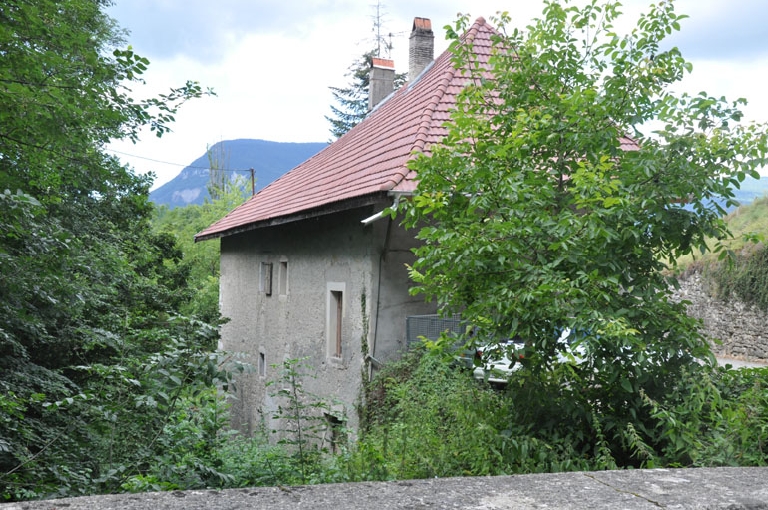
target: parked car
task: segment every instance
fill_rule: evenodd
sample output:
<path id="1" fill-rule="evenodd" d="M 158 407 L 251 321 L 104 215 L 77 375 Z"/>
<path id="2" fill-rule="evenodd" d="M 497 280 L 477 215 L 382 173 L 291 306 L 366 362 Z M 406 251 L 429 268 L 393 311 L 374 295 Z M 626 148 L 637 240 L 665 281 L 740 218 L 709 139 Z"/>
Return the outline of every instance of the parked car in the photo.
<path id="1" fill-rule="evenodd" d="M 483 380 L 493 384 L 506 384 L 512 372 L 521 368 L 522 364 L 520 362 L 524 357 L 525 346 L 524 342 L 517 340 L 509 340 L 505 342 L 490 346 L 482 346 L 476 349 L 472 360 L 473 366 L 473 375 L 476 379 Z"/>
<path id="2" fill-rule="evenodd" d="M 506 384 L 511 374 L 522 367 L 522 361 L 525 355 L 526 343 L 519 339 L 515 339 L 493 345 L 480 347 L 475 350 L 472 361 L 473 375 L 476 379 L 483 380 L 493 384 L 500 385 Z M 585 352 L 584 347 L 579 340 L 584 336 L 576 334 L 566 327 L 558 338 L 557 363 L 580 363 L 584 360 Z"/>

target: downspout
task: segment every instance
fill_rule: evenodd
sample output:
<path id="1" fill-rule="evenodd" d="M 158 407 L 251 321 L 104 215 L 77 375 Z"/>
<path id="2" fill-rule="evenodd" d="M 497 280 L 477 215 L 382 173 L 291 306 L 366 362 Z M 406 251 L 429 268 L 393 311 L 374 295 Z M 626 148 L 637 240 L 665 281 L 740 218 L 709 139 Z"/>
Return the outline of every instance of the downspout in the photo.
<path id="1" fill-rule="evenodd" d="M 393 217 L 388 215 L 389 219 L 383 246 L 379 257 L 378 268 L 378 274 L 376 304 L 376 308 L 374 316 L 375 323 L 367 360 L 371 362 L 368 367 L 368 379 L 372 379 L 374 363 L 379 366 L 382 364 L 375 358 L 375 353 L 379 319 L 381 292 L 381 282 L 383 261 L 387 253 L 391 236 Z M 384 217 L 384 210 L 383 210 L 361 221 L 365 227 L 366 226 Z M 390 209 L 396 210 L 402 193 L 397 193 Z"/>

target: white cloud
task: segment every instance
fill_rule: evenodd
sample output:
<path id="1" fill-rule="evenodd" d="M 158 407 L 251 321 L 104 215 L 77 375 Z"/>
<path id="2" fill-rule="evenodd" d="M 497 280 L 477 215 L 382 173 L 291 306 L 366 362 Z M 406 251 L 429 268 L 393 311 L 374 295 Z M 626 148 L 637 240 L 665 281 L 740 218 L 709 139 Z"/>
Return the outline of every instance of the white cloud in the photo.
<path id="1" fill-rule="evenodd" d="M 144 95 L 161 92 L 191 79 L 215 90 L 219 96 L 190 102 L 177 115 L 173 132 L 159 139 L 147 132 L 138 145 L 114 144 L 113 149 L 147 158 L 178 164 L 170 165 L 120 155 L 139 172 L 155 171 L 158 175 L 157 186 L 173 178 L 185 166 L 204 153 L 206 146 L 225 139 L 252 138 L 291 142 L 320 142 L 329 140 L 329 125 L 324 116 L 329 114 L 332 97 L 328 87 L 347 85 L 345 74 L 352 62 L 372 46 L 374 3 L 346 0 L 223 0 L 121 0 L 109 12 L 133 33 L 128 39 L 138 53 L 151 59 Z M 683 32 L 671 39 L 694 64 L 694 74 L 682 84 L 694 94 L 702 90 L 718 96 L 749 98 L 747 117 L 757 120 L 768 120 L 768 102 L 762 89 L 765 80 L 762 69 L 768 69 L 768 40 L 760 25 L 768 13 L 768 5 L 762 0 L 739 0 L 726 3 L 718 0 L 679 0 L 678 11 L 692 14 L 683 24 Z M 489 18 L 502 9 L 511 12 L 514 24 L 521 28 L 541 12 L 541 1 L 514 0 L 392 0 L 382 6 L 385 35 L 391 33 L 397 70 L 406 72 L 408 37 L 414 16 L 429 17 L 436 35 L 436 53 L 446 49 L 443 26 L 454 22 L 458 11 Z M 642 0 L 627 0 L 624 11 L 632 18 L 649 3 Z"/>

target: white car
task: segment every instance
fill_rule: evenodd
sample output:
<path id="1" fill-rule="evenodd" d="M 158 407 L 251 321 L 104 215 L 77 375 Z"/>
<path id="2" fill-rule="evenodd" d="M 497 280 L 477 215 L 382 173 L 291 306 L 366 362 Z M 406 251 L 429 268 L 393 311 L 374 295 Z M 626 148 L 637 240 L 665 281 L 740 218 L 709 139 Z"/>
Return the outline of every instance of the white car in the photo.
<path id="1" fill-rule="evenodd" d="M 520 361 L 524 359 L 525 343 L 518 340 L 510 340 L 493 346 L 486 346 L 478 348 L 475 353 L 473 376 L 477 379 L 486 381 L 495 385 L 506 384 L 511 373 L 523 367 Z M 584 356 L 584 346 L 576 342 L 578 336 L 572 334 L 570 329 L 565 328 L 558 339 L 559 350 L 557 356 L 557 362 L 562 363 L 571 362 L 580 363 Z"/>

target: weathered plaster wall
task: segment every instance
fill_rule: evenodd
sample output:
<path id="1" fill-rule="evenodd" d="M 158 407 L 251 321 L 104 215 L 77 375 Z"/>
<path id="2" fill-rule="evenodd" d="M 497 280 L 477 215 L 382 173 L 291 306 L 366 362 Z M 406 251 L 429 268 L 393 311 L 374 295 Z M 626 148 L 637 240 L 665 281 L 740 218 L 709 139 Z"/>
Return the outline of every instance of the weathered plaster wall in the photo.
<path id="1" fill-rule="evenodd" d="M 405 343 L 405 315 L 427 313 L 423 300 L 409 296 L 405 263 L 412 261 L 402 229 L 385 217 L 366 226 L 360 221 L 391 204 L 383 202 L 375 205 L 226 237 L 221 241 L 221 313 L 231 320 L 222 327 L 222 346 L 225 351 L 237 353 L 256 370 L 237 381 L 237 398 L 233 403 L 233 426 L 251 434 L 261 427 L 275 429 L 281 426 L 271 418 L 279 405 L 267 383 L 277 378 L 280 370 L 271 366 L 287 359 L 306 358 L 304 363 L 313 369 L 316 377 L 304 379 L 306 390 L 333 404 L 334 412 L 346 414 L 352 429 L 357 427 L 355 405 L 359 398 L 364 368 L 363 341 L 376 360 L 384 361 L 397 355 Z M 335 336 L 329 332 L 329 319 L 335 311 L 330 290 L 343 291 L 342 357 L 335 357 Z M 272 295 L 267 295 L 263 267 L 272 263 Z"/>
<path id="2" fill-rule="evenodd" d="M 736 300 L 725 301 L 715 298 L 699 272 L 695 270 L 680 279 L 681 290 L 676 293 L 676 297 L 690 301 L 688 308 L 689 314 L 703 321 L 706 335 L 710 338 L 722 340 L 722 344 L 713 344 L 715 354 L 742 359 L 768 360 L 768 320 L 766 313 Z"/>
<path id="3" fill-rule="evenodd" d="M 414 262 L 414 256 L 411 250 L 415 245 L 414 232 L 406 230 L 399 225 L 400 221 L 385 218 L 366 228 L 374 227 L 375 231 L 374 237 L 380 242 L 378 255 L 375 261 L 374 274 L 375 304 L 373 311 L 371 341 L 374 370 L 387 361 L 397 358 L 407 348 L 406 335 L 406 317 L 410 315 L 419 315 L 436 313 L 436 303 L 425 303 L 423 296 L 411 296 L 408 291 L 412 285 L 407 267 Z"/>

